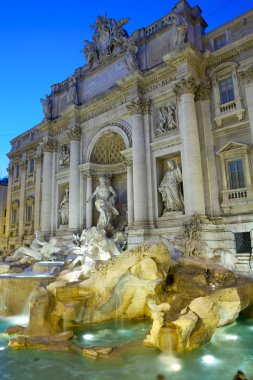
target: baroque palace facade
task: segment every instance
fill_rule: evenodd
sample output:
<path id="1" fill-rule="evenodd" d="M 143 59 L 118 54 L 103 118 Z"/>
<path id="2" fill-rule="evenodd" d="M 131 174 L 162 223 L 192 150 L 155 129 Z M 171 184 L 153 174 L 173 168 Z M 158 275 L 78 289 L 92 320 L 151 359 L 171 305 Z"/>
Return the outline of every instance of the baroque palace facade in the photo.
<path id="1" fill-rule="evenodd" d="M 115 206 L 119 213 L 117 229 L 126 227 L 130 246 L 147 239 L 157 240 L 162 236 L 172 240 L 182 233 L 183 223 L 190 215 L 199 214 L 203 223 L 202 234 L 209 249 L 228 249 L 250 258 L 253 235 L 253 182 L 252 169 L 253 115 L 253 10 L 210 32 L 205 34 L 206 23 L 198 6 L 192 8 L 183 0 L 177 3 L 171 12 L 147 27 L 136 31 L 129 37 L 124 27 L 128 19 L 117 20 L 99 16 L 94 26 L 93 42 L 85 41 L 84 53 L 86 58 L 86 65 L 76 70 L 71 77 L 51 87 L 51 92 L 42 102 L 45 117 L 38 125 L 11 140 L 12 148 L 8 156 L 10 160 L 5 237 L 1 244 L 9 250 L 32 242 L 35 231 L 39 230 L 46 236 L 69 236 L 91 226 L 96 225 L 99 214 L 91 198 L 101 176 L 106 177 L 116 195 Z"/>

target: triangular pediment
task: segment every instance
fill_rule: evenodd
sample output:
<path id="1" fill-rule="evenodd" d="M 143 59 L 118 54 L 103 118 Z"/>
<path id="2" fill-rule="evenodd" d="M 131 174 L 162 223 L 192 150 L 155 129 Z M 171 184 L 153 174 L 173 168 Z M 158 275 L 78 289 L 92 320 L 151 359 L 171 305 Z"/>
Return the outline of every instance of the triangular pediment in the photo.
<path id="1" fill-rule="evenodd" d="M 217 155 L 218 155 L 225 152 L 231 151 L 237 149 L 241 149 L 250 147 L 249 146 L 249 145 L 232 141 L 228 143 L 221 148 L 217 151 Z"/>

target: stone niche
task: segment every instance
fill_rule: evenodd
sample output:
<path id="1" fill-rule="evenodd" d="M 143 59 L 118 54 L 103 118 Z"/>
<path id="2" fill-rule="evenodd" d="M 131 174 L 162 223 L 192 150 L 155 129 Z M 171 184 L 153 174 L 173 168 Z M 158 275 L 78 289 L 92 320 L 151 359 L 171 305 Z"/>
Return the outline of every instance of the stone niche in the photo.
<path id="1" fill-rule="evenodd" d="M 158 190 L 161 185 L 162 182 L 168 171 L 168 161 L 173 161 L 175 164 L 175 169 L 179 168 L 179 174 L 181 173 L 182 175 L 181 157 L 178 155 L 175 155 L 171 156 L 165 156 L 157 158 L 156 163 L 156 169 L 157 177 L 156 175 L 157 181 L 156 180 L 157 196 L 157 216 L 158 220 L 161 219 L 165 219 L 178 218 L 176 217 L 183 214 L 183 210 L 180 210 L 166 211 L 166 202 L 163 198 L 161 191 Z M 179 183 L 179 189 L 181 193 L 183 197 L 183 184 L 180 180 Z"/>
<path id="2" fill-rule="evenodd" d="M 60 211 L 60 207 L 61 203 L 63 200 L 66 194 L 65 195 L 66 188 L 69 188 L 69 183 L 63 183 L 58 186 L 58 194 L 57 207 L 56 211 L 57 215 L 56 217 L 58 229 L 68 229 L 68 223 L 64 224 L 63 225 L 61 215 Z"/>

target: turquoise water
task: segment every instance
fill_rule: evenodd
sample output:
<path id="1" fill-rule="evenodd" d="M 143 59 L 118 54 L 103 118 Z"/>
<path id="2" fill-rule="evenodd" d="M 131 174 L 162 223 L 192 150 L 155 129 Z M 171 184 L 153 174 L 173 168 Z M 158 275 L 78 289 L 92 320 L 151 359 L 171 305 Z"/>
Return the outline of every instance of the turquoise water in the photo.
<path id="1" fill-rule="evenodd" d="M 167 379 L 180 380 L 216 380 L 221 378 L 225 380 L 232 380 L 235 373 L 238 369 L 244 370 L 249 379 L 253 374 L 253 319 L 240 317 L 238 321 L 232 325 L 218 330 L 210 343 L 197 350 L 176 355 L 169 355 L 161 353 L 157 349 L 144 347 L 141 341 L 149 330 L 150 324 L 144 321 L 134 322 L 124 322 L 120 321 L 76 328 L 75 333 L 80 344 L 99 346 L 115 346 L 120 347 L 125 343 L 124 349 L 118 349 L 111 357 L 97 360 L 92 360 L 74 353 L 31 350 L 11 350 L 7 347 L 8 339 L 5 334 L 0 333 L 0 380 L 49 380 L 53 379 L 68 380 L 107 380 L 112 379 L 129 380 L 155 380 L 158 373 L 164 374 Z M 0 332 L 4 331 L 6 327 L 19 322 L 13 319 L 0 319 Z"/>

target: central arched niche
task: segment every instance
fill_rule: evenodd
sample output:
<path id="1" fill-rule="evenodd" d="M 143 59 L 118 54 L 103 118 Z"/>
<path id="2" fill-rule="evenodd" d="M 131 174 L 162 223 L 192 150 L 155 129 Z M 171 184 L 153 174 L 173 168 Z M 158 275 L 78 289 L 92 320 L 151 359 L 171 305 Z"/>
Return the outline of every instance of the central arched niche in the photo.
<path id="1" fill-rule="evenodd" d="M 97 174 L 94 179 L 93 186 L 93 192 L 99 183 L 98 179 L 103 171 L 103 164 L 105 168 L 105 174 L 111 179 L 111 183 L 117 195 L 116 206 L 119 212 L 119 216 L 115 220 L 114 226 L 119 229 L 126 222 L 127 216 L 127 175 L 125 170 L 117 171 L 118 164 L 123 163 L 125 157 L 120 153 L 126 149 L 125 141 L 119 133 L 110 130 L 99 137 L 91 152 L 90 161 L 91 163 L 99 165 L 99 169 Z M 94 206 L 93 211 L 93 225 L 95 225 L 99 215 Z"/>
<path id="2" fill-rule="evenodd" d="M 99 138 L 94 147 L 91 156 L 91 163 L 104 164 L 111 165 L 119 163 L 123 161 L 123 157 L 120 152 L 126 149 L 124 140 L 119 134 L 113 131 L 110 131 Z"/>

